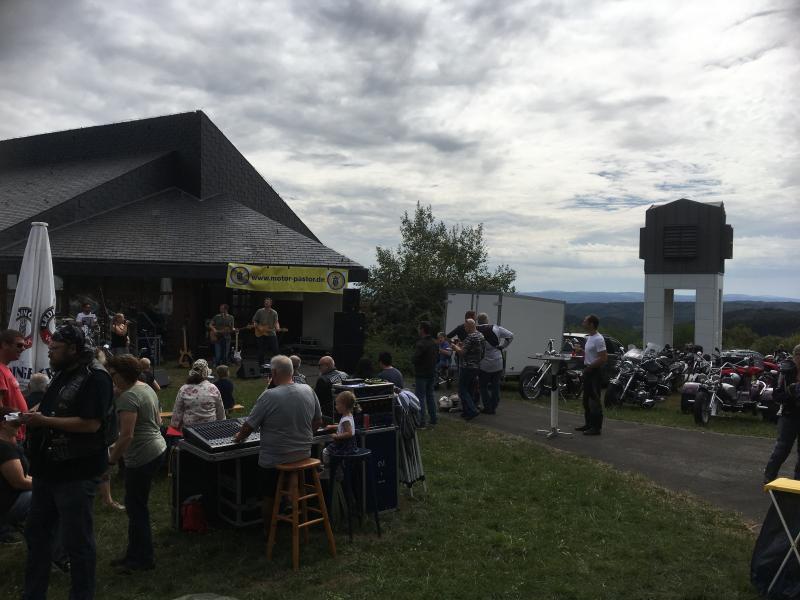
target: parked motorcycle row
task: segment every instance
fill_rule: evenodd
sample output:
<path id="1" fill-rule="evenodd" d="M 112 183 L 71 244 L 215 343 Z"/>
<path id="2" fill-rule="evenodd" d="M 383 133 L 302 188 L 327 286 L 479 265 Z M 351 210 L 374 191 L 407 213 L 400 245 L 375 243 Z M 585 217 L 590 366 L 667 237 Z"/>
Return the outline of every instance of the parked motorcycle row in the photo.
<path id="1" fill-rule="evenodd" d="M 649 345 L 646 349 L 631 348 L 619 357 L 616 370 L 609 380 L 604 401 L 607 408 L 629 405 L 650 409 L 674 392 L 681 392 L 680 408 L 683 413 L 693 415 L 696 424 L 706 426 L 712 418 L 725 412 L 761 414 L 764 420 L 773 421 L 777 419 L 779 404 L 772 400 L 772 390 L 777 381 L 781 362 L 789 358 L 787 353 L 779 352 L 766 356 L 750 350 L 733 350 L 721 352 L 716 348 L 713 354 L 704 354 L 693 347 L 682 351 L 668 347 L 659 350 Z M 520 378 L 520 394 L 529 401 L 550 393 L 552 383 L 547 362 L 538 367 L 526 369 Z M 582 379 L 580 364 L 576 363 L 561 363 L 556 378 L 559 394 L 563 398 L 582 396 Z"/>
<path id="2" fill-rule="evenodd" d="M 681 389 L 681 408 L 683 412 L 692 413 L 696 424 L 707 425 L 711 417 L 715 417 L 724 412 L 761 414 L 764 420 L 773 421 L 777 418 L 779 405 L 772 400 L 773 387 L 777 381 L 781 362 L 789 358 L 787 353 L 776 353 L 765 357 L 753 351 L 732 351 L 720 353 L 715 349 L 715 356 L 706 355 L 702 357 L 702 367 Z"/>

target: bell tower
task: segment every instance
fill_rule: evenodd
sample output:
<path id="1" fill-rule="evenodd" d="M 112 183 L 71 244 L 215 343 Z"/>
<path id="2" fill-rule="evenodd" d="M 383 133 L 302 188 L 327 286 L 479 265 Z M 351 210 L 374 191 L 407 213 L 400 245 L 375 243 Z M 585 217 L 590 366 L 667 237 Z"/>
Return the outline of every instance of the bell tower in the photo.
<path id="1" fill-rule="evenodd" d="M 722 334 L 723 280 L 726 260 L 733 257 L 733 227 L 727 224 L 723 203 L 700 203 L 685 198 L 662 205 L 650 207 L 646 212 L 645 227 L 640 229 L 640 241 L 639 258 L 644 260 L 645 277 L 643 339 L 644 344 L 650 342 L 662 345 L 673 344 L 674 304 L 674 289 L 692 289 L 696 290 L 695 305 L 695 344 L 701 345 L 707 352 L 721 345 Z"/>

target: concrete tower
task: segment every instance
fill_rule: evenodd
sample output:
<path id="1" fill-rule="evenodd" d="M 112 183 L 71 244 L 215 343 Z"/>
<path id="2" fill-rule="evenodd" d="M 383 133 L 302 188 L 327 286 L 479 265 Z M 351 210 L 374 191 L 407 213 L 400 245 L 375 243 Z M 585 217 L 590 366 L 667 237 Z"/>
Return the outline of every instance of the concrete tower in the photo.
<path id="1" fill-rule="evenodd" d="M 722 335 L 723 279 L 726 259 L 732 259 L 733 239 L 733 227 L 727 224 L 723 203 L 700 203 L 685 198 L 670 203 L 649 208 L 646 213 L 645 227 L 640 229 L 640 248 L 639 257 L 645 261 L 644 326 L 644 343 L 673 344 L 674 289 L 696 289 L 695 308 L 695 343 L 703 346 L 705 352 L 721 346 Z"/>

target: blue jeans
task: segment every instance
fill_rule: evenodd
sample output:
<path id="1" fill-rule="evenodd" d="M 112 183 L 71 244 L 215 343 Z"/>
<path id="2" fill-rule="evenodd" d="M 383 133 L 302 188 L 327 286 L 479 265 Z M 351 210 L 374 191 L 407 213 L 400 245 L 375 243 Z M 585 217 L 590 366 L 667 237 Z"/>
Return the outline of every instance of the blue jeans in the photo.
<path id="1" fill-rule="evenodd" d="M 214 344 L 214 365 L 228 364 L 231 340 L 229 336 L 221 336 Z"/>
<path id="2" fill-rule="evenodd" d="M 56 525 L 60 522 L 63 545 L 70 562 L 71 582 L 69 600 L 92 600 L 95 594 L 96 549 L 93 526 L 93 511 L 95 492 L 99 482 L 98 478 L 61 482 L 53 482 L 34 477 L 31 504 L 25 531 L 28 549 L 23 600 L 42 600 L 46 599 L 54 547 L 58 542 L 54 539 L 59 533 Z"/>
<path id="3" fill-rule="evenodd" d="M 125 473 L 125 495 L 124 500 L 129 522 L 128 527 L 128 544 L 125 557 L 129 562 L 141 565 L 151 565 L 154 561 L 150 516 L 148 502 L 153 478 L 163 460 L 163 454 L 150 462 L 139 467 L 126 466 Z"/>
<path id="4" fill-rule="evenodd" d="M 426 406 L 430 419 L 430 423 L 434 426 L 437 422 L 438 409 L 434 395 L 434 385 L 435 375 L 428 377 L 415 377 L 415 394 L 420 402 L 420 424 L 425 426 L 426 418 Z"/>
<path id="5" fill-rule="evenodd" d="M 21 492 L 6 514 L 0 516 L 0 526 L 16 526 L 25 522 L 30 509 L 32 492 L 27 490 Z"/>
<path id="6" fill-rule="evenodd" d="M 475 368 L 469 368 L 462 366 L 459 375 L 459 390 L 458 394 L 462 405 L 462 410 L 463 416 L 470 417 L 478 413 L 477 409 L 474 403 L 471 390 L 474 379 L 478 376 L 479 370 Z"/>
<path id="7" fill-rule="evenodd" d="M 277 337 L 276 335 L 264 335 L 256 338 L 259 367 L 270 362 L 271 358 L 279 353 L 279 349 Z"/>
<path id="8" fill-rule="evenodd" d="M 480 387 L 480 393 L 485 411 L 492 413 L 496 411 L 500 399 L 499 394 L 500 379 L 503 371 L 499 371 L 491 373 L 480 371 L 479 375 Z"/>
<path id="9" fill-rule="evenodd" d="M 797 450 L 798 454 L 798 461 L 795 466 L 794 477 L 797 480 L 800 476 L 800 418 L 796 414 L 791 416 L 780 416 L 778 423 L 778 436 L 772 453 L 765 468 L 764 477 L 764 483 L 772 481 L 778 477 L 778 473 L 782 465 L 789 456 L 796 441 L 798 442 Z"/>

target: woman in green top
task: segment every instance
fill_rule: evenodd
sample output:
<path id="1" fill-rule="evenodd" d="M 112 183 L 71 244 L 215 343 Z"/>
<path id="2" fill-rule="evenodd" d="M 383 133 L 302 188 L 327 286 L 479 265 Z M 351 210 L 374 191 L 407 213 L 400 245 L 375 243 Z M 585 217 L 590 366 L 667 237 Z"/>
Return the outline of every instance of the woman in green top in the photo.
<path id="1" fill-rule="evenodd" d="M 138 380 L 141 370 L 140 362 L 136 357 L 128 354 L 112 357 L 109 363 L 109 370 L 119 394 L 115 401 L 119 424 L 119 438 L 110 450 L 109 463 L 113 465 L 123 456 L 125 461 L 125 505 L 129 520 L 127 549 L 125 554 L 111 563 L 128 571 L 149 570 L 155 567 L 148 501 L 152 480 L 162 460 L 167 445 L 160 431 L 160 419 L 158 398 L 150 386 Z"/>

